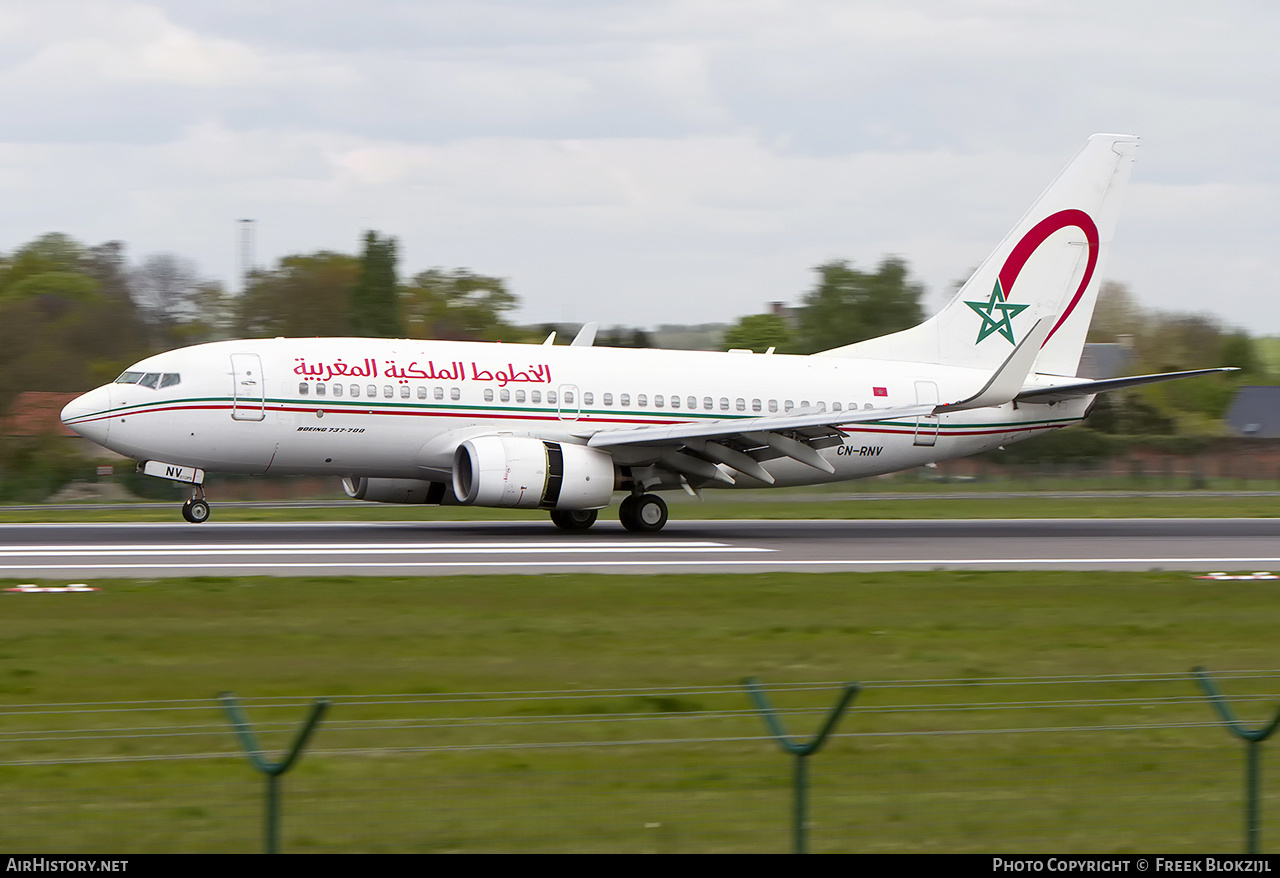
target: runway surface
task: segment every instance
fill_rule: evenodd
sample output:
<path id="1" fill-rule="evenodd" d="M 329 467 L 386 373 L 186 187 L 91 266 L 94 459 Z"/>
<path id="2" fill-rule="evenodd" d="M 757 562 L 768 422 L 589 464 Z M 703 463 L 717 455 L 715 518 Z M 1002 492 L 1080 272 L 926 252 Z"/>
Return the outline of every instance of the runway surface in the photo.
<path id="1" fill-rule="evenodd" d="M 1086 569 L 1105 570 L 1280 571 L 1280 519 L 1132 519 L 1126 520 L 788 521 L 674 521 L 658 535 L 633 535 L 614 522 L 602 522 L 585 534 L 564 533 L 545 521 L 479 523 L 228 523 L 32 524 L 0 525 L 0 578 L 89 580 L 108 577 L 153 578 L 202 575 L 417 575 L 568 572 L 629 573 L 864 571 L 951 569 L 989 570 Z"/>

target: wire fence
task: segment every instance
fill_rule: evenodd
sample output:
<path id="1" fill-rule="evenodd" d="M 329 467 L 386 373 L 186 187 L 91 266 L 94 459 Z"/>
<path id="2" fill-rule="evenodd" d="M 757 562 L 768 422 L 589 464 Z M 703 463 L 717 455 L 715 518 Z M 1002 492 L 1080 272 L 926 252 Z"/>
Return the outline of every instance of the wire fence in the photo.
<path id="1" fill-rule="evenodd" d="M 296 767 L 283 778 L 282 849 L 289 851 L 456 851 L 779 852 L 791 849 L 792 763 L 778 748 L 740 685 L 710 687 L 327 696 L 333 704 Z M 862 682 L 864 688 L 809 770 L 809 849 L 818 852 L 1241 852 L 1244 845 L 1243 747 L 1227 733 L 1188 673 L 1098 677 L 1076 676 Z M 67 853 L 257 851 L 263 840 L 263 779 L 253 771 L 216 699 L 182 701 L 0 705 L 0 850 Z M 827 716 L 842 684 L 831 682 L 777 684 L 763 683 L 791 736 L 806 739 Z M 1246 725 L 1265 725 L 1280 701 L 1280 669 L 1214 674 Z M 288 750 L 312 698 L 243 697 L 242 706 L 266 750 Z M 1264 756 L 1261 848 L 1267 851 L 1280 787 Z"/>

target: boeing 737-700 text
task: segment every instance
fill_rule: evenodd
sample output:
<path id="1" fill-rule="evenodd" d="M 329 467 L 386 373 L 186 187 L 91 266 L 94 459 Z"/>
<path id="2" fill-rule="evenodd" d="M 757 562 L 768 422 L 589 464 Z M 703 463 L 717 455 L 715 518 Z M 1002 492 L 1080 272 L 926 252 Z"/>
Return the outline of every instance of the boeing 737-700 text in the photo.
<path id="1" fill-rule="evenodd" d="M 556 526 L 586 530 L 621 491 L 620 520 L 632 532 L 659 531 L 668 520 L 662 490 L 803 485 L 861 478 L 974 454 L 1081 421 L 1098 393 L 1217 370 L 1088 381 L 1076 376 L 1121 198 L 1138 144 L 1135 136 L 1093 135 L 944 309 L 915 328 L 807 356 L 741 351 L 719 353 L 595 348 L 591 323 L 567 346 L 349 338 L 237 340 L 197 345 L 148 358 L 65 406 L 63 423 L 90 440 L 136 460 L 145 473 L 192 484 L 183 517 L 199 523 L 211 514 L 202 489 L 205 472 L 340 476 L 350 497 L 366 501 L 548 509 Z"/>

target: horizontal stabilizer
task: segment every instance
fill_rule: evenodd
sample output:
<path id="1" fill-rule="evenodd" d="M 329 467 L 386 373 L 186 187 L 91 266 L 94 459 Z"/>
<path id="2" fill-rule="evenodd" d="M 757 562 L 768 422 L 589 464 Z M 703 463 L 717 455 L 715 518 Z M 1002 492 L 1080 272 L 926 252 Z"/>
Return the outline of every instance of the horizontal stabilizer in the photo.
<path id="1" fill-rule="evenodd" d="M 1232 367 L 1222 367 L 1187 371 L 1072 383 L 1050 387 L 1028 388 L 1019 392 L 1015 398 L 1015 402 L 1038 403 L 1049 403 L 1090 396 L 1095 394 L 1178 379 L 1239 370 Z"/>

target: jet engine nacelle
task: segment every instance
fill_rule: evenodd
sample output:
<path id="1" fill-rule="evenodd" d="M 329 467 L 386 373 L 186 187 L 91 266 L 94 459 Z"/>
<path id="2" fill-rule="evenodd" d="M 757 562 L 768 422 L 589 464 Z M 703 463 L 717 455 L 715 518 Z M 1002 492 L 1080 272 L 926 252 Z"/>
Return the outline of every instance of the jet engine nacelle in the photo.
<path id="1" fill-rule="evenodd" d="M 480 506 L 580 510 L 599 509 L 609 504 L 614 485 L 614 469 L 612 457 L 608 453 L 580 445 L 513 436 L 483 436 L 464 441 L 454 453 L 453 490 L 461 503 Z"/>
<path id="2" fill-rule="evenodd" d="M 458 502 L 446 483 L 411 479 L 344 477 L 342 483 L 345 494 L 354 499 L 372 502 L 409 504 L 453 505 Z"/>

